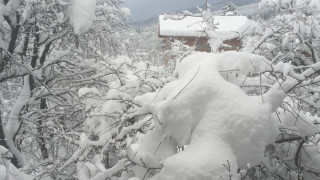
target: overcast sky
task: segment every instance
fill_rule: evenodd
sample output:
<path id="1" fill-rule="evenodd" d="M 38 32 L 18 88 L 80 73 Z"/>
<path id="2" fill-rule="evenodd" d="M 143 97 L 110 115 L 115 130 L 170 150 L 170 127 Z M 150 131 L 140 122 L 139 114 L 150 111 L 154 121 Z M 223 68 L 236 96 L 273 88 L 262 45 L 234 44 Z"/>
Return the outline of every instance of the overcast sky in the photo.
<path id="1" fill-rule="evenodd" d="M 156 16 L 160 14 L 174 12 L 172 11 L 178 10 L 182 10 L 194 7 L 196 7 L 196 5 L 201 6 L 205 4 L 205 0 L 123 0 L 126 2 L 121 6 L 124 7 L 128 7 L 131 11 L 132 16 L 131 17 L 133 21 L 140 21 L 148 19 Z M 208 0 L 211 4 L 215 2 L 220 1 L 218 0 Z"/>

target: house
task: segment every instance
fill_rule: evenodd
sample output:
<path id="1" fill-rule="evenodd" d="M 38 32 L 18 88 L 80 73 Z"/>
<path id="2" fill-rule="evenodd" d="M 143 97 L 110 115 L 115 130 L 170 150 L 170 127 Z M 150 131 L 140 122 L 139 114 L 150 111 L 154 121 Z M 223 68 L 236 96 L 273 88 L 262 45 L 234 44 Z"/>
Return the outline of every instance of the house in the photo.
<path id="1" fill-rule="evenodd" d="M 173 42 L 175 39 L 183 41 L 187 45 L 196 47 L 196 51 L 210 52 L 211 48 L 208 42 L 208 36 L 205 31 L 206 24 L 202 17 L 188 16 L 180 16 L 160 15 L 159 18 L 158 37 L 166 39 L 166 50 L 170 49 L 170 42 Z M 211 35 L 210 39 L 217 42 L 218 50 L 221 51 L 237 50 L 240 46 L 240 42 L 238 30 L 249 21 L 246 16 L 214 16 L 214 22 L 217 28 L 213 36 Z M 167 57 L 166 62 L 166 66 L 167 64 L 168 59 Z"/>

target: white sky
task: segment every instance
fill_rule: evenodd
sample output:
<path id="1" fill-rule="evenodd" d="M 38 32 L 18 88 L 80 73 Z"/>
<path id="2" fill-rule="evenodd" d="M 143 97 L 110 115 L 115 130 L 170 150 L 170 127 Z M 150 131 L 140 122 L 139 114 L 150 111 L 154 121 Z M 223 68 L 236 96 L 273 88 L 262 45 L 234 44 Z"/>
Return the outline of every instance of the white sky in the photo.
<path id="1" fill-rule="evenodd" d="M 183 10 L 191 8 L 196 7 L 196 5 L 200 6 L 204 5 L 206 0 L 123 0 L 126 2 L 121 6 L 124 7 L 128 7 L 131 11 L 132 15 L 131 17 L 133 21 L 139 21 L 148 19 L 160 15 L 158 14 L 168 13 L 172 12 L 176 10 Z M 209 0 L 209 3 L 213 4 L 215 2 L 220 1 L 222 0 Z"/>

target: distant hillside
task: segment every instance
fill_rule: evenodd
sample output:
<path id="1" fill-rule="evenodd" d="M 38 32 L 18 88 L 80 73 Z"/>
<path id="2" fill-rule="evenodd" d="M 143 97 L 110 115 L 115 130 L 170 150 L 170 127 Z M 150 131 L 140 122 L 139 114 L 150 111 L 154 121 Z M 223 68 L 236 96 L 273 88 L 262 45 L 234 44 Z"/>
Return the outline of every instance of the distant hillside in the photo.
<path id="1" fill-rule="evenodd" d="M 239 15 L 247 16 L 249 18 L 253 17 L 257 15 L 261 14 L 261 12 L 259 12 L 259 3 L 253 3 L 251 4 L 239 6 L 237 7 L 237 11 Z M 215 11 L 214 10 L 214 14 L 221 14 L 221 10 L 220 9 Z"/>
<path id="2" fill-rule="evenodd" d="M 238 5 L 237 10 L 240 15 L 250 16 L 254 16 L 258 14 L 258 2 L 260 2 L 260 0 L 234 0 L 233 4 L 234 3 L 237 7 Z M 158 17 L 154 17 L 147 20 L 138 22 L 130 23 L 128 24 L 131 26 L 135 28 L 142 28 L 150 26 L 158 23 Z M 211 8 L 214 13 L 215 14 L 219 14 L 221 8 L 227 5 L 229 1 L 221 1 L 221 2 L 213 4 Z M 197 8 L 195 7 L 191 8 L 186 10 L 195 13 L 197 12 Z M 184 10 L 178 10 L 175 12 L 179 12 Z"/>
<path id="3" fill-rule="evenodd" d="M 154 24 L 158 23 L 158 17 L 154 17 L 147 20 L 138 22 L 131 23 L 128 23 L 129 25 L 135 28 L 143 28 L 151 25 Z"/>
<path id="4" fill-rule="evenodd" d="M 257 3 L 261 1 L 259 0 L 233 0 L 233 1 L 231 0 L 232 3 L 239 7 L 242 6 L 254 3 Z M 220 1 L 220 2 L 213 4 L 212 5 L 212 10 L 217 11 L 215 10 L 219 10 L 223 7 L 227 5 L 230 1 Z"/>

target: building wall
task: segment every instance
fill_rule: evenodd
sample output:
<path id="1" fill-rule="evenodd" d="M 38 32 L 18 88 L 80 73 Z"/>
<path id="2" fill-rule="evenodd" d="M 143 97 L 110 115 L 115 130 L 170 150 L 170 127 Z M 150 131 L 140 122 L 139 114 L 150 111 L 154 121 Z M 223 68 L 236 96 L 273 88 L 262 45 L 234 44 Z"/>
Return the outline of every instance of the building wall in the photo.
<path id="1" fill-rule="evenodd" d="M 194 46 L 196 47 L 196 51 L 205 52 L 210 52 L 210 47 L 208 43 L 208 38 L 206 37 L 170 37 L 170 41 L 172 42 L 176 39 L 181 41 L 185 44 L 189 46 Z"/>
<path id="2" fill-rule="evenodd" d="M 169 43 L 174 41 L 175 39 L 184 42 L 184 44 L 188 45 L 189 46 L 194 46 L 197 48 L 194 50 L 202 52 L 210 52 L 211 50 L 210 46 L 208 42 L 208 38 L 206 37 L 183 37 L 179 36 L 171 37 L 161 36 L 159 35 L 160 38 L 165 38 L 166 40 L 166 49 L 168 50 L 170 47 Z M 235 39 L 227 40 L 223 41 L 223 42 L 219 49 L 220 53 L 222 51 L 236 51 L 239 49 L 241 42 L 239 38 L 233 38 Z M 166 56 L 165 65 L 168 66 L 168 60 L 172 58 Z"/>
<path id="3" fill-rule="evenodd" d="M 208 42 L 208 38 L 206 37 L 181 37 L 175 36 L 177 37 L 169 37 L 169 39 L 172 43 L 175 39 L 182 41 L 185 44 L 189 46 L 194 46 L 196 47 L 196 51 L 205 52 L 210 52 L 211 50 L 210 46 Z M 241 42 L 239 38 L 233 38 L 235 39 L 227 40 L 223 41 L 223 44 L 220 46 L 219 51 L 237 51 L 240 46 Z"/>
<path id="4" fill-rule="evenodd" d="M 233 38 L 235 39 L 227 40 L 223 41 L 223 43 L 220 47 L 219 49 L 220 53 L 222 51 L 237 51 L 239 48 L 241 44 L 241 40 L 238 38 Z"/>

